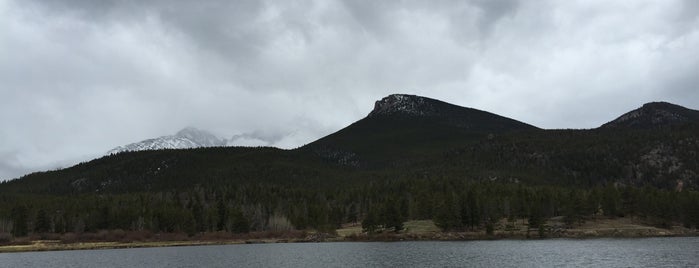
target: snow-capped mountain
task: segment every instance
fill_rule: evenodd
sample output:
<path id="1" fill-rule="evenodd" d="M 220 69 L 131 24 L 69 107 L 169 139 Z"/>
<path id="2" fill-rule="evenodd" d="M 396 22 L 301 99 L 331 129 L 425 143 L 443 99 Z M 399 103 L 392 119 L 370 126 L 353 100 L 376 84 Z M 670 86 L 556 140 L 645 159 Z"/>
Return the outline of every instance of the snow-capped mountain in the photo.
<path id="1" fill-rule="evenodd" d="M 192 127 L 188 127 L 181 130 L 175 134 L 175 137 L 183 138 L 191 141 L 198 145 L 197 147 L 206 147 L 225 146 L 226 144 L 226 139 L 221 139 L 214 135 L 206 131 L 197 129 Z"/>
<path id="2" fill-rule="evenodd" d="M 182 149 L 204 147 L 226 146 L 227 140 L 219 138 L 209 132 L 191 127 L 188 127 L 181 130 L 174 135 L 162 136 L 157 138 L 144 140 L 139 142 L 117 147 L 109 151 L 107 154 L 113 154 L 121 152 L 132 151 L 167 149 Z"/>

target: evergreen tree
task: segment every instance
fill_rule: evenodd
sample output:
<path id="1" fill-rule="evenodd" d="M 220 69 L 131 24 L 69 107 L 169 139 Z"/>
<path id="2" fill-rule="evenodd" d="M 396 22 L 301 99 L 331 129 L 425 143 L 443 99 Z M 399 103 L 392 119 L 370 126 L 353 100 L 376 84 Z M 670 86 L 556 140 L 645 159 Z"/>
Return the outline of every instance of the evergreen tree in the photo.
<path id="1" fill-rule="evenodd" d="M 461 197 L 460 216 L 461 221 L 460 226 L 468 227 L 472 229 L 480 225 L 482 217 L 482 213 L 480 203 L 482 202 L 474 189 L 470 189 L 466 194 Z"/>
<path id="2" fill-rule="evenodd" d="M 248 233 L 250 230 L 250 224 L 249 220 L 245 217 L 240 209 L 234 209 L 231 214 L 232 218 L 232 229 L 231 231 L 235 233 Z"/>
<path id="3" fill-rule="evenodd" d="M 224 231 L 226 227 L 226 223 L 228 219 L 228 214 L 227 207 L 222 197 L 218 199 L 217 208 L 217 214 L 218 218 L 217 225 L 217 230 L 220 231 Z"/>
<path id="4" fill-rule="evenodd" d="M 27 224 L 28 218 L 28 209 L 22 205 L 18 205 L 13 208 L 11 212 L 11 217 L 13 221 L 13 228 L 12 232 L 13 236 L 18 237 L 22 237 L 27 236 L 28 232 L 28 228 Z"/>
<path id="5" fill-rule="evenodd" d="M 201 232 L 203 232 L 207 230 L 205 222 L 204 211 L 202 206 L 200 202 L 196 201 L 191 206 L 192 214 L 194 221 L 196 231 Z"/>
<path id="6" fill-rule="evenodd" d="M 606 187 L 602 193 L 601 202 L 602 209 L 605 216 L 609 216 L 614 217 L 618 216 L 620 212 L 621 200 L 621 195 L 615 186 L 610 185 Z"/>
<path id="7" fill-rule="evenodd" d="M 569 191 L 568 196 L 565 202 L 563 209 L 564 223 L 569 226 L 583 221 L 582 217 L 584 212 L 584 200 L 580 196 L 577 191 Z"/>
<path id="8" fill-rule="evenodd" d="M 436 209 L 436 212 L 434 218 L 435 225 L 444 231 L 457 229 L 461 227 L 461 216 L 460 211 L 457 205 L 453 194 L 449 193 L 446 196 Z"/>
<path id="9" fill-rule="evenodd" d="M 384 228 L 389 229 L 387 228 L 392 228 L 396 233 L 404 229 L 403 222 L 404 222 L 403 218 L 400 214 L 400 212 L 397 207 L 398 204 L 392 202 L 388 202 L 385 206 L 383 217 L 383 224 Z"/>
<path id="10" fill-rule="evenodd" d="M 46 233 L 50 231 L 51 226 L 50 220 L 46 213 L 47 212 L 43 209 L 39 209 L 37 213 L 36 220 L 34 224 L 34 231 L 37 233 Z"/>
<path id="11" fill-rule="evenodd" d="M 531 208 L 530 214 L 528 220 L 528 224 L 529 228 L 537 228 L 544 223 L 544 220 L 541 214 L 541 208 L 539 204 L 534 204 Z"/>
<path id="12" fill-rule="evenodd" d="M 362 227 L 363 231 L 368 233 L 371 234 L 375 233 L 379 228 L 380 224 L 379 223 L 379 216 L 375 208 L 371 208 L 362 222 Z"/>

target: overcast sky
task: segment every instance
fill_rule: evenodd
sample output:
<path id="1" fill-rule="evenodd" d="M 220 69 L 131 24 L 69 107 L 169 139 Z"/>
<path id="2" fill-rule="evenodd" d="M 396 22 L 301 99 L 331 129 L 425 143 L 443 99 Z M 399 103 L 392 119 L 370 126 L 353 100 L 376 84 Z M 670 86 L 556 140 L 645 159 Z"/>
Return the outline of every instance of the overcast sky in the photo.
<path id="1" fill-rule="evenodd" d="M 97 157 L 116 146 L 173 133 L 187 126 L 208 130 L 224 138 L 238 135 L 266 140 L 272 145 L 287 148 L 300 146 L 337 130 L 367 115 L 377 100 L 391 93 L 417 94 L 500 114 L 544 128 L 594 128 L 650 101 L 663 100 L 698 109 L 699 102 L 699 1 L 643 0 L 525 1 L 333 1 L 244 1 L 44 0 L 0 0 L 0 179 L 15 178 L 27 172 L 67 166 Z"/>

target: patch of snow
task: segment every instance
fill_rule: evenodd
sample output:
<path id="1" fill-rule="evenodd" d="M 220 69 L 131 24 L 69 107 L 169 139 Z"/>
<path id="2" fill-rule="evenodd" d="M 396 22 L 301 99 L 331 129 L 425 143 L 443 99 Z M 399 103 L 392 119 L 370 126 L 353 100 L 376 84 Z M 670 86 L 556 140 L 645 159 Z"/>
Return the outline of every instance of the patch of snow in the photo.
<path id="1" fill-rule="evenodd" d="M 143 141 L 122 146 L 117 147 L 107 152 L 107 154 L 114 154 L 122 152 L 133 151 L 168 149 L 184 149 L 206 147 L 225 146 L 227 142 L 225 139 L 221 139 L 210 133 L 205 131 L 190 127 L 188 127 L 178 132 L 174 135 L 164 136 L 152 139 L 148 139 Z"/>

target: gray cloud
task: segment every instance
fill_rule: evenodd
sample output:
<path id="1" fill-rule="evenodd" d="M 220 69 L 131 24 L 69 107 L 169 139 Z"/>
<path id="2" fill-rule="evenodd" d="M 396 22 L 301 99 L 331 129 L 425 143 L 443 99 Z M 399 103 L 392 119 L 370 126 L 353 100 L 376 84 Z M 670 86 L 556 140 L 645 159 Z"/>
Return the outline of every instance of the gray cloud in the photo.
<path id="1" fill-rule="evenodd" d="M 545 128 L 592 128 L 648 101 L 664 100 L 699 109 L 697 82 L 699 62 L 699 6 L 692 0 L 588 2 L 554 1 L 340 1 L 234 1 L 38 0 L 0 0 L 0 119 L 0 178 L 16 177 L 23 173 L 90 159 L 114 147 L 152 137 L 172 134 L 185 126 L 194 126 L 224 137 L 240 136 L 241 140 L 291 148 L 313 141 L 367 115 L 376 99 L 399 92 L 423 95 L 508 116 Z"/>
<path id="2" fill-rule="evenodd" d="M 479 17 L 477 22 L 479 30 L 483 33 L 488 34 L 492 31 L 492 27 L 494 26 L 496 22 L 506 16 L 516 11 L 519 4 L 519 0 L 496 0 L 492 1 L 482 0 L 476 2 L 482 13 Z"/>
<path id="3" fill-rule="evenodd" d="M 4 153 L 0 154 L 0 178 L 11 178 L 19 174 L 23 174 L 30 171 L 29 169 L 23 168 L 17 164 L 16 156 L 9 152 Z"/>

